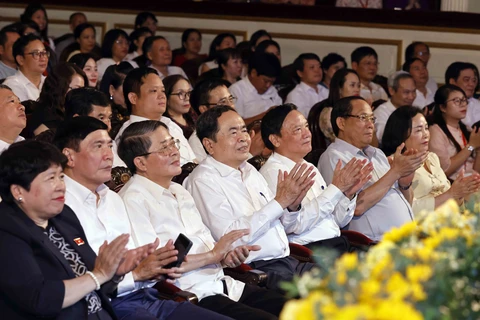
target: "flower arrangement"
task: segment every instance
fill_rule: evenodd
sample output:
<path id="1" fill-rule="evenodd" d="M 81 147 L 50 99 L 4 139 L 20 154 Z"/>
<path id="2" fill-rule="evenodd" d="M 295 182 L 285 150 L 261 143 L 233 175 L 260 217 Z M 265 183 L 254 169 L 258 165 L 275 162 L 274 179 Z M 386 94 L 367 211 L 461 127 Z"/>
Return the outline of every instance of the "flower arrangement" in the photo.
<path id="1" fill-rule="evenodd" d="M 320 268 L 297 279 L 286 287 L 292 294 L 299 295 L 302 299 L 289 301 L 282 312 L 281 320 L 300 319 L 384 320 L 406 319 L 410 320 L 425 319 L 480 319 L 480 276 L 479 272 L 480 252 L 480 220 L 477 216 L 480 212 L 480 207 L 474 202 L 470 202 L 470 208 L 461 213 L 455 201 L 451 200 L 432 213 L 422 213 L 416 222 L 409 223 L 384 235 L 383 240 L 365 253 L 353 253 L 345 254 L 337 259 L 321 259 Z M 328 256 L 328 252 L 322 251 L 315 254 L 323 257 Z"/>

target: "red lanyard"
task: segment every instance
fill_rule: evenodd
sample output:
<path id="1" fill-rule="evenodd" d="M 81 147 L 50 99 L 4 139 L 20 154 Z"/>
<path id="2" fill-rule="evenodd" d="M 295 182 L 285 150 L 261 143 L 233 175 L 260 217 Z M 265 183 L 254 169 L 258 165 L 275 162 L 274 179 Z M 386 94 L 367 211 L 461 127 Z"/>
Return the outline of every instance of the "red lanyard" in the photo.
<path id="1" fill-rule="evenodd" d="M 462 140 L 463 144 L 463 147 L 466 147 L 467 145 L 467 141 L 465 135 L 464 136 L 463 131 L 461 131 Z M 466 166 L 467 161 L 464 162 L 464 166 L 465 174 L 467 169 Z M 467 159 L 468 161 L 468 158 Z"/>

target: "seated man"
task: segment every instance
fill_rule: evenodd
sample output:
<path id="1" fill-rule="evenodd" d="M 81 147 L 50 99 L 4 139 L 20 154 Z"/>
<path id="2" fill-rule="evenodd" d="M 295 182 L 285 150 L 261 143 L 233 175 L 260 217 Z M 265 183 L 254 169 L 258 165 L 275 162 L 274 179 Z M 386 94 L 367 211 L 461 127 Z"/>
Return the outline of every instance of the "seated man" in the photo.
<path id="1" fill-rule="evenodd" d="M 355 49 L 351 54 L 352 69 L 356 71 L 359 77 L 361 84 L 361 90 L 360 95 L 370 104 L 378 100 L 388 100 L 388 97 L 385 91 L 380 85 L 373 82 L 373 80 L 377 74 L 378 70 L 378 56 L 375 50 L 370 47 L 365 46 Z"/>
<path id="2" fill-rule="evenodd" d="M 428 70 L 425 65 L 424 61 L 418 58 L 408 59 L 403 65 L 401 69 L 411 74 L 414 80 L 416 88 L 416 97 L 412 104 L 414 106 L 422 110 L 428 105 L 434 102 L 434 98 L 435 92 L 432 92 L 430 88 L 426 85 L 429 78 Z"/>
<path id="3" fill-rule="evenodd" d="M 373 137 L 375 117 L 372 113 L 369 105 L 363 98 L 354 96 L 340 99 L 333 107 L 331 118 L 332 127 L 337 138 L 320 157 L 319 168 L 326 182 L 332 183 L 334 171 L 339 160 L 344 164 L 348 163 L 352 158 L 366 159 L 373 164 L 373 170 L 372 177 L 357 195 L 357 204 L 353 218 L 349 225 L 349 229 L 362 233 L 371 239 L 377 241 L 381 240 L 384 233 L 394 227 L 398 227 L 413 220 L 413 214 L 411 206 L 413 195 L 411 185 L 416 169 L 420 167 L 427 158 L 428 152 L 417 152 L 413 150 L 407 150 L 402 155 L 403 143 L 398 147 L 390 165 L 388 159 L 381 150 L 370 145 Z"/>
<path id="4" fill-rule="evenodd" d="M 235 110 L 227 106 L 219 106 L 210 108 L 197 119 L 197 133 L 209 155 L 205 160 L 196 167 L 184 183 L 194 199 L 203 221 L 210 230 L 216 241 L 232 230 L 247 229 L 251 232 L 235 242 L 235 245 L 261 245 L 261 251 L 251 252 L 246 260 L 253 268 L 262 270 L 268 274 L 267 288 L 277 289 L 279 281 L 292 279 L 294 274 L 300 274 L 311 269 L 313 264 L 300 262 L 289 256 L 290 250 L 285 230 L 295 223 L 301 201 L 313 183 L 312 168 L 307 168 L 306 164 L 296 165 L 289 174 L 283 173 L 278 176 L 280 180 L 275 195 L 270 190 L 265 180 L 257 170 L 247 162 L 250 140 L 244 121 Z"/>
<path id="5" fill-rule="evenodd" d="M 21 131 L 26 127 L 26 121 L 25 108 L 17 97 L 7 85 L 0 84 L 0 154 L 13 143 L 24 140 L 24 138 L 20 136 Z"/>
<path id="6" fill-rule="evenodd" d="M 15 74 L 17 70 L 17 64 L 13 55 L 13 45 L 20 36 L 18 29 L 12 25 L 7 25 L 0 30 L 0 79 L 4 79 Z"/>
<path id="7" fill-rule="evenodd" d="M 422 42 L 412 42 L 405 50 L 405 60 L 409 60 L 417 58 L 423 61 L 426 67 L 428 67 L 428 63 L 431 56 L 430 52 L 429 47 L 426 43 Z M 433 95 L 434 95 L 438 88 L 437 82 L 433 78 L 429 76 L 427 82 L 426 87 L 429 88 Z"/>
<path id="8" fill-rule="evenodd" d="M 315 53 L 305 53 L 298 56 L 293 63 L 297 75 L 301 81 L 288 95 L 285 102 L 295 104 L 300 112 L 307 118 L 308 114 L 313 105 L 328 98 L 329 90 L 320 84 L 323 74 L 320 59 Z"/>
<path id="9" fill-rule="evenodd" d="M 59 37 L 54 40 L 56 57 L 60 58 L 64 49 L 67 48 L 71 44 L 75 42 L 75 38 L 73 33 L 76 27 L 81 24 L 87 23 L 87 18 L 85 14 L 81 12 L 75 12 L 70 15 L 69 20 L 69 25 L 70 33 L 65 34 Z"/>
<path id="10" fill-rule="evenodd" d="M 224 275 L 222 266 L 236 267 L 247 258 L 250 250 L 260 250 L 258 246 L 243 245 L 233 249 L 232 243 L 248 233 L 248 230 L 234 230 L 222 236 L 216 244 L 210 232 L 204 224 L 191 196 L 181 185 L 172 182 L 172 178 L 181 173 L 177 140 L 171 137 L 166 126 L 159 121 L 143 121 L 130 125 L 122 136 L 119 148 L 120 155 L 129 166 L 130 171 L 135 174 L 122 189 L 120 195 L 124 201 L 132 228 L 132 234 L 137 246 L 148 244 L 158 237 L 162 243 L 175 238 L 182 232 L 194 243 L 186 260 L 181 266 L 181 270 L 186 273 L 176 280 L 175 284 L 182 289 L 195 293 L 201 301 L 197 305 L 236 319 L 272 319 L 271 313 L 278 317 L 285 301 L 284 297 L 278 293 L 240 282 Z"/>
<path id="11" fill-rule="evenodd" d="M 122 132 L 132 123 L 147 120 L 153 120 L 160 121 L 167 125 L 172 136 L 180 141 L 180 161 L 181 165 L 191 162 L 197 162 L 195 155 L 183 133 L 181 128 L 169 118 L 163 116 L 166 110 L 166 97 L 163 83 L 158 74 L 154 69 L 146 67 L 140 67 L 130 71 L 123 82 L 123 92 L 128 111 L 131 114 L 129 120 L 125 122 L 119 130 L 115 139 L 118 145 Z"/>
<path id="12" fill-rule="evenodd" d="M 353 216 L 356 204 L 356 193 L 370 178 L 369 174 L 372 170 L 371 164 L 364 167 L 366 160 L 357 160 L 353 159 L 343 168 L 336 166 L 331 184 L 327 186 L 318 169 L 312 166 L 316 172 L 315 181 L 302 202 L 302 209 L 292 230 L 287 230 L 288 237 L 291 242 L 312 248 L 319 245 L 337 249 L 341 253 L 348 252 L 350 248 L 348 240 L 340 235 L 340 228 L 347 226 Z M 298 163 L 307 163 L 303 159 L 311 150 L 311 135 L 307 120 L 296 108 L 294 104 L 285 104 L 268 111 L 262 120 L 262 137 L 266 146 L 274 152 L 260 170 L 271 190 L 274 194 L 277 187 L 277 179 L 279 170 L 284 171 L 289 171 Z"/>
<path id="13" fill-rule="evenodd" d="M 231 94 L 237 98 L 235 105 L 238 112 L 247 124 L 263 117 L 266 111 L 272 107 L 282 104 L 282 100 L 278 94 L 273 84 L 281 71 L 281 66 L 278 58 L 271 54 L 258 52 L 253 54 L 249 59 L 248 70 L 248 76 L 228 87 Z"/>
<path id="14" fill-rule="evenodd" d="M 111 130 L 112 109 L 107 96 L 102 92 L 90 87 L 84 87 L 82 88 L 77 88 L 69 91 L 66 96 L 65 101 L 65 118 L 69 119 L 76 116 L 88 116 L 96 118 L 100 120 L 107 125 L 109 133 Z M 115 141 L 112 141 L 112 148 L 114 157 L 113 162 L 113 167 L 126 167 L 125 163 L 118 157 L 117 150 L 117 145 Z"/>
<path id="15" fill-rule="evenodd" d="M 66 187 L 65 202 L 76 214 L 84 230 L 88 241 L 93 250 L 98 254 L 98 250 L 105 240 L 109 242 L 122 234 L 130 234 L 130 223 L 122 199 L 102 183 L 109 180 L 113 160 L 113 156 L 111 148 L 112 140 L 108 135 L 107 126 L 100 121 L 91 117 L 75 117 L 62 124 L 57 130 L 54 142 L 68 159 L 64 178 Z M 157 290 L 150 288 L 165 275 L 177 277 L 176 269 L 163 269 L 162 267 L 176 260 L 177 252 L 174 248 L 172 240 L 168 240 L 163 247 L 158 249 L 142 261 L 136 269 L 125 275 L 118 288 L 118 296 L 111 301 L 116 314 L 122 319 L 184 319 L 190 314 L 195 314 L 199 317 L 225 319 L 221 316 L 188 303 L 179 303 L 172 301 L 159 300 Z M 130 250 L 135 247 L 131 237 L 127 246 Z M 158 239 L 153 246 L 158 246 Z"/>
<path id="16" fill-rule="evenodd" d="M 30 100 L 37 100 L 40 94 L 45 78 L 43 74 L 47 68 L 50 52 L 46 50 L 45 46 L 39 37 L 34 34 L 28 34 L 20 37 L 13 45 L 13 56 L 18 66 L 18 69 L 14 75 L 7 78 L 6 79 L 3 84 L 8 85 L 21 101 Z"/>
<path id="17" fill-rule="evenodd" d="M 388 80 L 388 88 L 391 96 L 388 101 L 380 105 L 373 111 L 376 118 L 375 127 L 376 135 L 380 145 L 385 127 L 385 126 L 391 114 L 398 108 L 406 105 L 411 106 L 416 97 L 416 89 L 415 82 L 410 74 L 404 71 L 397 71 L 390 76 Z"/>

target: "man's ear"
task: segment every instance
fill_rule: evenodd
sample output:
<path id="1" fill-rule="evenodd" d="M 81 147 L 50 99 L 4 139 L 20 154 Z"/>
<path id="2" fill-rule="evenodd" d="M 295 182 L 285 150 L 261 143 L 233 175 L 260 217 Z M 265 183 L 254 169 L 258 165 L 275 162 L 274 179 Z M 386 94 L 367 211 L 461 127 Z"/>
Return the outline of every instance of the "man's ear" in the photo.
<path id="1" fill-rule="evenodd" d="M 358 63 L 356 62 L 352 62 L 352 69 L 356 71 L 358 67 Z"/>
<path id="2" fill-rule="evenodd" d="M 67 162 L 67 166 L 71 168 L 73 168 L 75 165 L 75 151 L 69 148 L 64 148 L 62 151 L 62 153 L 66 156 L 68 161 Z"/>
<path id="3" fill-rule="evenodd" d="M 395 94 L 395 90 L 391 87 L 388 87 L 388 89 L 390 96 L 394 95 Z"/>
<path id="4" fill-rule="evenodd" d="M 137 170 L 138 171 L 142 172 L 146 172 L 147 170 L 146 162 L 144 157 L 135 157 L 133 161 L 135 166 L 136 166 Z"/>
<path id="5" fill-rule="evenodd" d="M 303 71 L 296 70 L 296 72 L 297 76 L 301 79 L 303 76 Z"/>
<path id="6" fill-rule="evenodd" d="M 200 114 L 201 114 L 208 110 L 208 107 L 205 105 L 201 105 L 200 104 L 199 109 Z"/>
<path id="7" fill-rule="evenodd" d="M 280 146 L 281 142 L 281 140 L 279 136 L 275 134 L 270 134 L 269 136 L 269 140 L 273 145 L 276 149 L 277 148 Z"/>
<path id="8" fill-rule="evenodd" d="M 213 148 L 214 141 L 208 138 L 204 138 L 202 141 L 202 143 L 204 147 L 207 151 L 209 155 L 213 155 L 214 151 Z"/>
<path id="9" fill-rule="evenodd" d="M 16 61 L 19 66 L 23 66 L 25 59 L 25 57 L 21 55 L 17 55 L 15 58 Z"/>
<path id="10" fill-rule="evenodd" d="M 132 105 L 136 105 L 137 100 L 138 98 L 137 94 L 136 94 L 133 92 L 129 92 L 127 96 L 129 100 Z"/>
<path id="11" fill-rule="evenodd" d="M 152 60 L 152 56 L 150 51 L 146 53 L 146 57 L 151 61 Z"/>
<path id="12" fill-rule="evenodd" d="M 345 131 L 345 118 L 343 117 L 337 117 L 336 121 L 337 127 L 338 125 L 339 130 Z"/>
<path id="13" fill-rule="evenodd" d="M 456 85 L 456 81 L 452 78 L 451 77 L 448 81 L 449 84 Z"/>
<path id="14" fill-rule="evenodd" d="M 2 45 L 0 45 L 0 55 L 3 55 L 5 51 L 4 46 Z"/>

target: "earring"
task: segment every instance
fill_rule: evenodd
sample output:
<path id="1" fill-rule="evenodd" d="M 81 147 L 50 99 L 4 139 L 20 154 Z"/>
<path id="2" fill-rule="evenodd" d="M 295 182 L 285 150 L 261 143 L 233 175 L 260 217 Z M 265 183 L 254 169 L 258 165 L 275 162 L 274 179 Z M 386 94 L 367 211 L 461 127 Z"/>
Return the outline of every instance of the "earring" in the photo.
<path id="1" fill-rule="evenodd" d="M 20 203 L 23 202 L 23 198 L 21 197 L 20 197 L 16 200 Z"/>
<path id="2" fill-rule="evenodd" d="M 110 96 L 110 100 L 113 100 L 113 96 L 111 94 Z"/>

